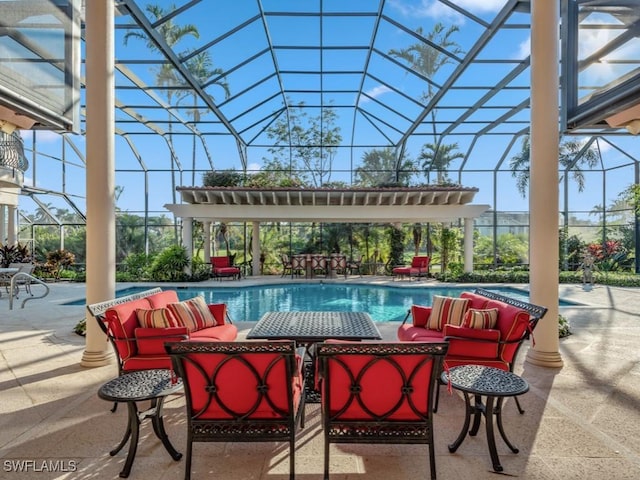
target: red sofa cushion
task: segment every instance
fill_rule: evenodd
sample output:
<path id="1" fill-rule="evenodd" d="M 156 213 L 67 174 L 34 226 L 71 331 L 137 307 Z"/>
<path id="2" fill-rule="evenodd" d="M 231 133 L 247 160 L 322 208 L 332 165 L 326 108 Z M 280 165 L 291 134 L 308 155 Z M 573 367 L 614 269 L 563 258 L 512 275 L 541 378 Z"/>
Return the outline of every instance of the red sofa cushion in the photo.
<path id="1" fill-rule="evenodd" d="M 134 333 L 135 329 L 139 327 L 138 319 L 136 313 L 136 309 L 150 309 L 150 304 L 145 298 L 134 300 L 111 307 L 105 311 L 105 318 L 114 341 L 119 357 L 124 361 L 130 357 L 136 355 L 137 350 Z"/>
<path id="2" fill-rule="evenodd" d="M 163 344 L 166 342 L 176 342 L 188 339 L 188 330 L 184 327 L 174 327 L 172 328 L 138 328 L 134 331 L 135 335 L 138 353 L 141 355 L 167 355 Z"/>
<path id="3" fill-rule="evenodd" d="M 497 308 L 499 313 L 496 328 L 501 331 L 501 341 L 518 341 L 529 327 L 530 316 L 526 311 L 522 310 L 515 306 L 509 305 L 495 300 L 491 300 L 487 303 L 486 308 Z M 503 361 L 511 363 L 518 348 L 518 343 L 502 344 L 499 355 Z"/>
<path id="4" fill-rule="evenodd" d="M 409 341 L 432 342 L 441 342 L 443 338 L 443 331 L 432 330 L 407 324 L 399 326 L 397 333 L 397 336 L 400 341 Z"/>
<path id="5" fill-rule="evenodd" d="M 481 295 L 470 292 L 463 292 L 460 294 L 460 298 L 465 298 L 469 300 L 468 308 L 480 309 L 484 309 L 489 299 Z"/>
<path id="6" fill-rule="evenodd" d="M 166 290 L 146 297 L 150 304 L 152 308 L 157 308 L 166 307 L 170 303 L 180 302 L 176 290 Z"/>
<path id="7" fill-rule="evenodd" d="M 412 305 L 411 310 L 412 322 L 414 326 L 426 328 L 427 323 L 432 311 L 432 307 L 428 306 Z"/>
<path id="8" fill-rule="evenodd" d="M 154 354 L 144 355 L 138 354 L 124 361 L 122 367 L 123 371 L 134 371 L 148 369 L 172 369 L 172 365 L 171 358 L 166 353 L 162 354 Z"/>
<path id="9" fill-rule="evenodd" d="M 447 352 L 446 358 L 458 356 L 463 356 L 469 358 L 497 359 L 498 355 L 500 335 L 500 331 L 495 329 L 476 329 L 459 326 L 450 325 L 446 325 L 443 332 L 445 337 L 449 343 L 449 348 Z"/>
<path id="10" fill-rule="evenodd" d="M 225 341 L 234 341 L 237 337 L 237 326 L 230 324 L 226 324 L 222 325 L 217 325 L 216 327 L 212 327 L 190 332 L 189 337 L 190 340 L 206 341 L 210 340 Z"/>

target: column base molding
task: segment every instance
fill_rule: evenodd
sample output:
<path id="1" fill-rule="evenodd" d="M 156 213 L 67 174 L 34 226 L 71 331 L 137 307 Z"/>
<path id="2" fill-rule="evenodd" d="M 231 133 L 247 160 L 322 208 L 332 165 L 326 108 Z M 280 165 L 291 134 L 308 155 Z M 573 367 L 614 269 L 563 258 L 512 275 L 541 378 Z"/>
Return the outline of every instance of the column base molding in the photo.
<path id="1" fill-rule="evenodd" d="M 527 353 L 525 361 L 533 365 L 545 367 L 550 368 L 562 368 L 564 365 L 562 358 L 559 352 L 543 352 L 530 348 Z"/>
<path id="2" fill-rule="evenodd" d="M 82 358 L 80 364 L 83 367 L 87 367 L 89 368 L 105 366 L 113 363 L 113 359 L 114 355 L 112 351 L 107 350 L 98 352 L 91 352 L 84 350 Z"/>

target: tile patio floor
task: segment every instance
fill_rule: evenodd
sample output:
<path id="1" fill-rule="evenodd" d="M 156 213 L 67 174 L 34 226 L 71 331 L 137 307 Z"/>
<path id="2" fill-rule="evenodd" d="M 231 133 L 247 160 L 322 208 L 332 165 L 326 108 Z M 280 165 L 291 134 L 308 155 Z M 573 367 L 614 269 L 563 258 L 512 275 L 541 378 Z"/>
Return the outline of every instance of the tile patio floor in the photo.
<path id="1" fill-rule="evenodd" d="M 580 285 L 560 285 L 560 296 L 584 304 L 560 309 L 569 318 L 574 335 L 560 341 L 564 367 L 560 369 L 539 368 L 524 362 L 527 345 L 515 370 L 531 383 L 531 391 L 520 398 L 526 413 L 520 416 L 511 400 L 505 406 L 504 422 L 506 432 L 521 452 L 513 455 L 498 438 L 498 448 L 505 475 L 527 479 L 589 480 L 640 479 L 640 289 L 597 286 L 588 292 Z M 116 365 L 87 369 L 79 365 L 85 341 L 71 330 L 84 313 L 83 306 L 64 306 L 60 303 L 85 297 L 84 284 L 52 284 L 49 297 L 28 302 L 23 310 L 18 302 L 10 312 L 6 293 L 0 300 L 0 479 L 117 479 L 127 451 L 110 458 L 108 451 L 120 441 L 126 422 L 126 408 L 110 413 L 110 404 L 96 397 L 98 387 L 117 374 Z M 192 479 L 213 478 L 224 480 L 284 480 L 288 478 L 287 447 L 283 444 L 209 444 L 195 444 Z M 365 480 L 426 479 L 428 475 L 427 452 L 425 446 L 332 445 L 331 480 Z M 437 473 L 440 480 L 471 478 L 476 480 L 500 478 L 491 468 L 483 427 L 477 437 L 466 439 L 455 455 L 448 452 L 447 445 L 456 437 L 463 419 L 464 400 L 443 390 L 438 413 L 434 417 Z M 149 423 L 143 422 L 139 447 L 130 478 L 136 480 L 183 479 L 184 461 L 173 462 L 151 430 Z M 322 479 L 323 446 L 318 405 L 307 405 L 307 426 L 298 436 L 296 458 L 297 479 L 306 480 Z M 186 435 L 183 396 L 172 396 L 165 404 L 165 420 L 169 437 L 179 451 L 185 452 Z M 281 278 L 242 279 L 242 284 L 282 282 Z M 363 278 L 353 277 L 346 281 L 384 283 L 390 281 L 381 277 Z M 380 325 L 385 338 L 395 339 L 395 325 Z M 215 282 L 216 286 L 234 288 L 238 282 Z M 252 324 L 238 322 L 242 337 Z M 46 471 L 47 465 L 59 471 Z M 20 466 L 29 471 L 15 471 Z"/>

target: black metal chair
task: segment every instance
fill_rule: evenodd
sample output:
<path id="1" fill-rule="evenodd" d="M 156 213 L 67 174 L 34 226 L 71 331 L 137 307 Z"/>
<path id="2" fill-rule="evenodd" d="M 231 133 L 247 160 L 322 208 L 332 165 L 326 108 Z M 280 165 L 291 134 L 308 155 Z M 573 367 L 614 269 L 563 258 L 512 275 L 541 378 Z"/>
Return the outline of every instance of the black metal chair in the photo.
<path id="1" fill-rule="evenodd" d="M 428 444 L 431 479 L 435 479 L 436 475 L 432 411 L 435 391 L 444 356 L 449 346 L 445 343 L 410 343 L 326 342 L 317 346 L 316 354 L 319 360 L 324 434 L 324 479 L 329 480 L 329 455 L 331 443 L 424 444 Z"/>
<path id="2" fill-rule="evenodd" d="M 295 478 L 295 437 L 298 425 L 304 428 L 304 379 L 303 372 L 304 348 L 297 349 L 294 341 L 253 341 L 249 342 L 173 342 L 165 345 L 177 372 L 184 382 L 188 425 L 187 448 L 185 462 L 185 480 L 190 480 L 193 442 L 261 442 L 288 441 L 290 452 L 290 480 Z"/>
<path id="3" fill-rule="evenodd" d="M 288 274 L 292 274 L 292 262 L 287 254 L 281 254 L 282 270 L 281 278 Z"/>

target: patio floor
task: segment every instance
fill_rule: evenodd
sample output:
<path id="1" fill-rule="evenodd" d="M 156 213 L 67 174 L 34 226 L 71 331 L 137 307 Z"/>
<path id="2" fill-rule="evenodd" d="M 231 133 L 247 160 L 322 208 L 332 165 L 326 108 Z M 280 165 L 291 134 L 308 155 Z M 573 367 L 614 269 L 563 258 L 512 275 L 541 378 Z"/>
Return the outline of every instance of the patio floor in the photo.
<path id="1" fill-rule="evenodd" d="M 564 368 L 546 369 L 525 363 L 526 345 L 515 371 L 529 381 L 532 390 L 519 398 L 527 413 L 519 416 L 513 402 L 508 400 L 503 414 L 506 433 L 521 451 L 515 455 L 497 438 L 498 452 L 506 475 L 529 479 L 640 479 L 640 315 L 640 289 L 596 286 L 588 292 L 580 285 L 560 285 L 560 296 L 584 305 L 559 309 L 571 322 L 573 335 L 560 341 Z M 126 424 L 126 409 L 121 406 L 115 414 L 110 412 L 111 405 L 95 395 L 100 385 L 117 374 L 116 365 L 87 369 L 79 365 L 85 341 L 71 330 L 84 313 L 83 306 L 64 306 L 60 303 L 85 297 L 84 284 L 51 284 L 48 298 L 28 302 L 23 310 L 18 303 L 10 312 L 6 293 L 0 299 L 0 479 L 117 479 L 126 457 L 126 450 L 111 458 L 108 453 L 120 440 Z M 283 480 L 288 478 L 287 445 L 280 443 L 194 444 L 193 478 L 217 478 L 223 480 Z M 428 479 L 427 446 L 332 445 L 331 480 Z M 448 453 L 447 444 L 455 439 L 463 421 L 464 401 L 457 394 L 449 395 L 442 389 L 439 412 L 434 417 L 437 473 L 440 480 L 467 478 L 479 480 L 497 478 L 491 467 L 483 427 L 476 438 L 467 438 L 455 454 Z M 143 422 L 137 456 L 130 477 L 137 480 L 183 478 L 184 461 L 174 462 L 153 434 L 150 422 Z M 319 406 L 307 405 L 307 425 L 298 435 L 296 458 L 296 479 L 322 479 L 323 447 Z M 165 420 L 169 438 L 180 452 L 186 451 L 186 433 L 183 396 L 172 396 L 165 404 Z M 260 277 L 234 282 L 210 282 L 216 286 L 231 287 L 284 280 L 279 278 Z M 395 339 L 396 324 L 377 324 L 386 339 Z M 352 277 L 346 281 L 386 283 L 391 280 L 379 277 Z M 238 322 L 243 337 L 252 324 Z M 402 283 L 413 286 L 425 283 L 407 281 Z"/>

